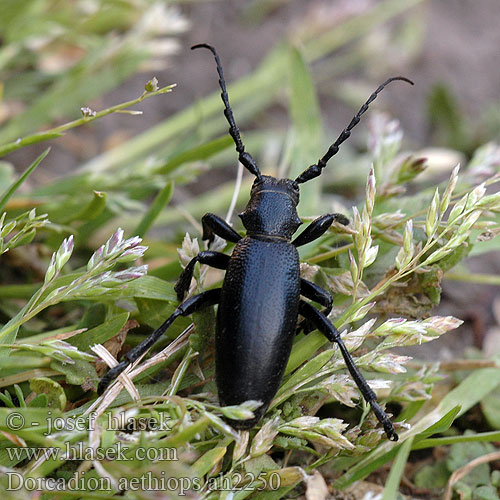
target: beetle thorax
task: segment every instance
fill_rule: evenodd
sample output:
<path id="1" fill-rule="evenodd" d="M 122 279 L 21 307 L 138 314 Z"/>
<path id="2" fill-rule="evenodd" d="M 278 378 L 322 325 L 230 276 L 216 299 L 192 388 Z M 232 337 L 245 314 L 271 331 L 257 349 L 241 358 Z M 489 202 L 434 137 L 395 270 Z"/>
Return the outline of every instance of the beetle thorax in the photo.
<path id="1" fill-rule="evenodd" d="M 272 236 L 290 239 L 295 232 L 302 223 L 298 216 L 296 208 L 299 201 L 299 188 L 297 183 L 289 179 L 279 179 L 269 176 L 263 176 L 254 182 L 251 192 L 251 197 L 245 210 L 239 215 L 249 235 L 257 235 Z"/>

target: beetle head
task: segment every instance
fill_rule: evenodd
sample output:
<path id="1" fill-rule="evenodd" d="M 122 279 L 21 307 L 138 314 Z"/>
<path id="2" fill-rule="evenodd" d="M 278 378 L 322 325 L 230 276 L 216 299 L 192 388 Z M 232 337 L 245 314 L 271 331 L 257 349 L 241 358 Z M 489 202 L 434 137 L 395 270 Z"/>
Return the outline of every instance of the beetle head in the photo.
<path id="1" fill-rule="evenodd" d="M 291 179 L 277 179 L 273 177 L 264 175 L 254 181 L 251 191 L 251 196 L 246 208 L 239 216 L 248 232 L 272 236 L 279 236 L 289 240 L 302 223 L 298 216 L 296 208 L 299 201 L 299 184 Z"/>

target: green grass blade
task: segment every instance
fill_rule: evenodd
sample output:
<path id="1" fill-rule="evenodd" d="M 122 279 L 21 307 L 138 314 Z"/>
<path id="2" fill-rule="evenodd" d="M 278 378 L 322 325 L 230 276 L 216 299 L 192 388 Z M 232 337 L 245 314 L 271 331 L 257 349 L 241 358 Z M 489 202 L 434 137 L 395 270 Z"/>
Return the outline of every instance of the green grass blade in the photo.
<path id="1" fill-rule="evenodd" d="M 51 148 L 47 148 L 21 175 L 5 192 L 0 198 L 0 214 L 4 208 L 9 200 L 17 190 L 38 166 L 48 154 Z"/>
<path id="2" fill-rule="evenodd" d="M 213 469 L 215 465 L 221 461 L 225 454 L 227 450 L 227 446 L 218 446 L 208 451 L 197 460 L 192 466 L 193 472 L 195 476 L 201 477 Z"/>
<path id="3" fill-rule="evenodd" d="M 143 238 L 152 225 L 164 208 L 170 201 L 173 193 L 173 182 L 168 182 L 160 191 L 155 198 L 149 209 L 140 222 L 132 234 L 142 237 Z"/>
<path id="4" fill-rule="evenodd" d="M 94 328 L 76 335 L 68 339 L 67 342 L 76 347 L 80 350 L 84 351 L 89 349 L 89 347 L 95 344 L 102 344 L 119 333 L 124 326 L 129 316 L 129 312 L 119 314 L 112 318 L 106 320 L 106 322 Z"/>
<path id="5" fill-rule="evenodd" d="M 458 443 L 469 442 L 489 442 L 500 441 L 500 431 L 493 431 L 469 435 L 453 436 L 424 439 L 415 444 L 412 449 L 417 450 L 419 449 L 432 448 L 439 446 L 446 446 Z"/>
<path id="6" fill-rule="evenodd" d="M 33 284 L 27 284 L 5 285 L 0 285 L 0 299 L 8 299 L 13 298 L 28 299 L 40 288 L 40 284 L 35 283 Z"/>
<path id="7" fill-rule="evenodd" d="M 414 437 L 412 437 L 403 443 L 398 452 L 390 471 L 383 493 L 382 500 L 392 500 L 396 498 L 400 484 L 412 445 Z"/>
<path id="8" fill-rule="evenodd" d="M 163 166 L 157 169 L 155 173 L 162 174 L 167 174 L 183 163 L 208 159 L 217 153 L 233 145 L 232 139 L 228 134 L 195 147 L 187 151 L 185 151 L 173 157 Z"/>
<path id="9" fill-rule="evenodd" d="M 105 208 L 107 199 L 107 194 L 104 192 L 94 191 L 93 196 L 91 200 L 80 212 L 75 215 L 71 215 L 66 222 L 75 221 L 85 221 L 92 220 L 99 216 Z"/>
<path id="10" fill-rule="evenodd" d="M 31 135 L 16 141 L 5 144 L 0 147 L 0 158 L 10 153 L 23 147 L 54 139 L 63 136 L 64 134 L 60 132 L 53 132 L 49 131 Z"/>
<path id="11" fill-rule="evenodd" d="M 291 47 L 289 57 L 289 70 L 291 90 L 290 99 L 290 107 L 294 136 L 294 142 L 291 153 L 291 168 L 288 176 L 293 179 L 306 169 L 312 162 L 317 161 L 322 154 L 321 150 L 323 141 L 322 127 L 319 104 L 314 83 L 308 67 L 301 53 L 298 49 Z M 301 202 L 300 207 L 302 216 L 316 215 L 321 185 L 320 181 L 301 185 Z"/>

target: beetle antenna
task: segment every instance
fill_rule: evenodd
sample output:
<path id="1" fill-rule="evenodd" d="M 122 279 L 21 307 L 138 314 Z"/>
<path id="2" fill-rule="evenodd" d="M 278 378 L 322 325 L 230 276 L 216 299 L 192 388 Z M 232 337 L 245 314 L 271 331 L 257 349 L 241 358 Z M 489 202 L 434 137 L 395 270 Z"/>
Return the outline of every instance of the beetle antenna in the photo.
<path id="1" fill-rule="evenodd" d="M 351 131 L 359 122 L 362 114 L 366 112 L 369 106 L 376 98 L 381 91 L 392 81 L 401 80 L 414 85 L 412 81 L 407 78 L 400 76 L 389 78 L 374 91 L 353 118 L 349 124 L 341 133 L 337 139 L 329 148 L 327 152 L 317 163 L 310 166 L 294 180 L 298 183 L 304 183 L 320 175 L 322 171 L 322 169 L 326 167 L 327 163 L 339 150 L 339 146 L 350 137 Z"/>
<path id="2" fill-rule="evenodd" d="M 229 129 L 229 133 L 234 141 L 236 146 L 236 149 L 239 154 L 239 160 L 247 170 L 248 170 L 260 180 L 262 176 L 261 173 L 254 159 L 249 153 L 245 152 L 245 148 L 240 136 L 239 130 L 235 122 L 232 110 L 230 105 L 221 63 L 219 56 L 214 47 L 207 44 L 198 44 L 191 47 L 191 51 L 198 48 L 205 48 L 211 51 L 214 56 L 216 62 L 218 75 L 219 75 L 219 83 L 221 90 L 221 97 L 225 107 L 224 114 L 230 126 Z"/>

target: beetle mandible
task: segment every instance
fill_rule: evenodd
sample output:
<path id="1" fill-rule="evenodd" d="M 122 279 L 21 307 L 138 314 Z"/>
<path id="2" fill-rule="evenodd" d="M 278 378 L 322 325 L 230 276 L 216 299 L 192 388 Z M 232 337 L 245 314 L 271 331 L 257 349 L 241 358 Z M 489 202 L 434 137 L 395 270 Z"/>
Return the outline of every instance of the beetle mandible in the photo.
<path id="1" fill-rule="evenodd" d="M 391 81 L 400 80 L 413 84 L 411 80 L 401 76 L 389 78 L 375 90 L 324 155 L 317 163 L 310 166 L 294 180 L 262 175 L 254 159 L 245 149 L 230 106 L 221 63 L 215 48 L 206 44 L 198 44 L 191 49 L 204 48 L 210 50 L 215 58 L 225 115 L 229 125 L 229 133 L 234 141 L 240 163 L 255 176 L 249 202 L 240 217 L 246 230 L 246 236 L 242 237 L 224 220 L 210 212 L 202 217 L 203 239 L 213 242 L 215 235 L 236 244 L 231 255 L 213 251 L 202 251 L 190 261 L 181 274 L 174 288 L 180 302 L 188 290 L 193 276 L 194 267 L 197 262 L 227 271 L 221 288 L 205 291 L 182 302 L 165 322 L 146 339 L 126 354 L 123 360 L 102 378 L 97 393 L 102 394 L 111 381 L 148 350 L 165 332 L 177 317 L 189 315 L 205 307 L 218 304 L 216 335 L 216 380 L 221 406 L 237 405 L 249 400 L 261 401 L 262 405 L 254 412 L 255 418 L 231 422 L 234 428 L 250 429 L 262 418 L 280 385 L 291 351 L 299 314 L 305 319 L 305 331 L 316 328 L 326 336 L 329 341 L 337 343 L 350 373 L 365 399 L 384 428 L 389 439 L 397 442 L 398 436 L 391 421 L 377 402 L 376 396 L 355 364 L 335 327 L 327 317 L 333 305 L 330 293 L 315 284 L 300 277 L 298 247 L 313 241 L 325 233 L 334 221 L 348 225 L 348 220 L 341 214 L 326 214 L 317 218 L 292 242 L 292 237 L 302 223 L 296 211 L 299 200 L 299 185 L 319 176 L 329 160 L 336 154 L 370 104 Z M 324 307 L 322 312 L 306 301 L 301 296 L 316 302 Z"/>

